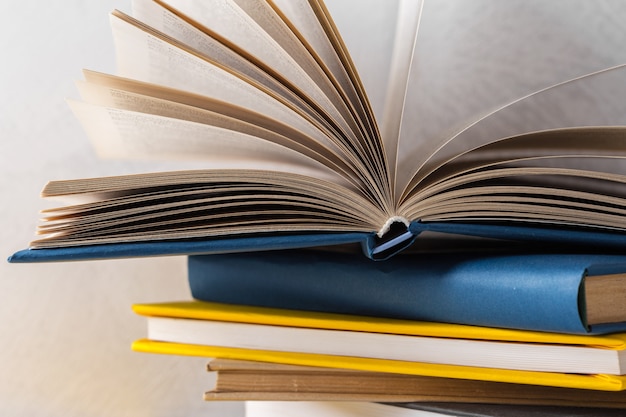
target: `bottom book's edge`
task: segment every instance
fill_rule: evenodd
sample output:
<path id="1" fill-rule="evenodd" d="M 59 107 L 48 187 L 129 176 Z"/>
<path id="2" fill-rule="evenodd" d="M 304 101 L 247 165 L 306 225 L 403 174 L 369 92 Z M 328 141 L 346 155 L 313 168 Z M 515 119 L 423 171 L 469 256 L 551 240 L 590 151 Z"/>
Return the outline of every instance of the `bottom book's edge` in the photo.
<path id="1" fill-rule="evenodd" d="M 304 401 L 355 401 L 378 402 L 391 402 L 395 403 L 400 402 L 429 401 L 442 401 L 442 397 L 434 397 L 431 399 L 424 397 L 405 395 L 382 394 L 328 393 L 319 393 L 279 392 L 225 392 L 207 391 L 204 395 L 204 401 Z M 472 401 L 468 397 L 467 402 Z"/>
<path id="2" fill-rule="evenodd" d="M 155 341 L 141 338 L 132 344 L 132 349 L 137 352 L 167 354 L 213 358 L 233 359 L 334 368 L 416 375 L 523 384 L 610 391 L 621 391 L 625 389 L 626 376 L 569 374 L 546 372 L 523 371 L 434 364 L 389 360 L 301 353 L 266 351 L 236 348 L 184 344 Z"/>
<path id="3" fill-rule="evenodd" d="M 433 402 L 426 403 L 416 402 L 407 402 L 403 403 L 387 403 L 381 405 L 385 405 L 413 410 L 421 416 L 421 412 L 433 413 L 438 416 L 477 417 L 527 417 L 531 416 L 554 417 L 622 417 L 625 411 L 620 408 L 612 409 L 590 405 L 564 405 L 542 404 L 499 404 L 459 403 Z"/>
<path id="4" fill-rule="evenodd" d="M 250 391 L 224 392 L 206 391 L 204 395 L 204 401 L 341 401 L 393 403 L 416 403 L 426 405 L 440 403 L 453 404 L 500 405 L 523 406 L 544 406 L 612 409 L 626 409 L 626 402 L 616 401 L 594 401 L 581 396 L 579 400 L 567 400 L 555 398 L 542 398 L 538 399 L 518 397 L 484 397 L 478 396 L 458 397 L 445 395 L 437 396 L 380 394 L 330 393 L 319 392 L 315 393 L 281 392 L 258 392 Z"/>
<path id="5" fill-rule="evenodd" d="M 301 416 L 351 417 L 374 416 L 394 416 L 401 417 L 414 416 L 501 417 L 525 417 L 532 416 L 555 417 L 615 417 L 625 415 L 623 410 L 603 408 L 538 405 L 480 404 L 454 403 L 387 403 L 365 402 L 308 401 L 246 401 L 245 406 L 246 417 L 265 417 L 281 415 Z"/>

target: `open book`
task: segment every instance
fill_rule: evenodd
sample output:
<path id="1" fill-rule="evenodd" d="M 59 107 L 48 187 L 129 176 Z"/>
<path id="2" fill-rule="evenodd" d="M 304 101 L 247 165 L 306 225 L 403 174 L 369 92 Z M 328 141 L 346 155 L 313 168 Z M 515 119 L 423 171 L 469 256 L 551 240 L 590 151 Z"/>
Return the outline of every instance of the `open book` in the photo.
<path id="1" fill-rule="evenodd" d="M 597 239 L 624 244 L 626 197 L 626 59 L 617 12 L 604 4 L 543 2 L 531 6 L 526 2 L 475 1 L 446 6 L 434 1 L 403 0 L 357 5 L 353 13 L 377 13 L 383 3 L 387 15 L 396 18 L 384 37 L 372 26 L 371 51 L 390 51 L 388 55 L 368 57 L 376 83 L 386 85 L 384 97 L 373 105 L 328 8 L 319 0 L 135 0 L 132 17 L 117 10 L 110 15 L 118 61 L 118 76 L 89 71 L 78 85 L 83 100 L 70 103 L 100 155 L 118 158 L 205 159 L 207 169 L 49 182 L 43 191 L 44 198 L 62 198 L 70 205 L 45 211 L 45 221 L 30 249 L 66 248 L 75 254 L 94 245 L 164 243 L 151 253 L 187 251 L 169 243 L 175 241 L 198 245 L 198 239 L 213 243 L 196 251 L 224 251 L 222 243 L 240 250 L 366 241 L 368 256 L 382 259 L 409 245 L 423 230 L 490 236 L 570 240 Z"/>

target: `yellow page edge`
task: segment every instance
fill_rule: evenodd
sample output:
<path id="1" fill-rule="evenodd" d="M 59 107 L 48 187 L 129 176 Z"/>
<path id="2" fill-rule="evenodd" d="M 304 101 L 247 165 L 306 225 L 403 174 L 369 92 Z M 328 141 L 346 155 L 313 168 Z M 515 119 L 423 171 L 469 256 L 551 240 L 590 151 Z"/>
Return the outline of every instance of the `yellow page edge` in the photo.
<path id="1" fill-rule="evenodd" d="M 145 339 L 139 339 L 132 344 L 132 350 L 137 352 L 213 358 L 232 359 L 310 366 L 402 374 L 499 382 L 606 391 L 622 391 L 626 389 L 626 376 L 620 376 L 601 374 L 572 374 L 547 372 L 509 370 L 452 365 L 446 365 L 378 359 L 339 356 L 305 353 L 290 353 L 271 351 L 162 342 Z"/>
<path id="2" fill-rule="evenodd" d="M 358 331 L 366 332 L 483 340 L 527 342 L 532 343 L 579 345 L 616 350 L 626 350 L 626 333 L 619 333 L 603 335 L 581 335 L 473 326 L 467 325 L 386 318 L 303 311 L 207 302 L 195 300 L 163 303 L 137 304 L 132 306 L 134 313 L 144 316 L 169 317 L 259 324 L 326 329 Z"/>

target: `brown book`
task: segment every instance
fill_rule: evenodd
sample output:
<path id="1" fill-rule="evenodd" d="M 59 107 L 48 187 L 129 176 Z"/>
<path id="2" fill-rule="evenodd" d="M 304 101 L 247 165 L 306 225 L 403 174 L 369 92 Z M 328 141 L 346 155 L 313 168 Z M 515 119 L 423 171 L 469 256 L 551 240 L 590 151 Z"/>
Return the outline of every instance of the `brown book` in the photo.
<path id="1" fill-rule="evenodd" d="M 215 374 L 215 386 L 205 394 L 205 400 L 244 401 L 289 401 L 293 400 L 322 401 L 412 402 L 434 402 L 532 405 L 620 408 L 626 410 L 626 391 L 614 392 L 552 387 L 419 376 L 288 365 L 223 359 L 215 359 L 208 363 L 208 370 Z"/>

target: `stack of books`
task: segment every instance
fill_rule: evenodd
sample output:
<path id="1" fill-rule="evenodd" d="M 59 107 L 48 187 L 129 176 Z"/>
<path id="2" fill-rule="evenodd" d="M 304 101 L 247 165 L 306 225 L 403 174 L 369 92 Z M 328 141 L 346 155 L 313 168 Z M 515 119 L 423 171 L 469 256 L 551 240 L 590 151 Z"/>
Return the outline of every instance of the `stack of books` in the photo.
<path id="1" fill-rule="evenodd" d="M 188 272 L 193 301 L 134 305 L 135 312 L 147 318 L 148 337 L 134 342 L 133 349 L 142 352 L 213 357 L 207 368 L 216 375 L 216 386 L 205 394 L 206 400 L 286 401 L 433 402 L 624 408 L 626 397 L 626 333 L 616 333 L 626 320 L 622 299 L 626 290 L 626 255 L 541 254 L 491 255 L 402 255 L 374 264 L 360 255 L 311 250 L 290 250 L 244 254 L 195 255 L 188 258 Z M 594 314 L 599 308 L 607 314 L 603 320 Z"/>
<path id="2" fill-rule="evenodd" d="M 216 385 L 207 389 L 205 400 L 249 401 L 248 417 L 275 415 L 318 416 L 386 415 L 395 416 L 470 415 L 610 415 L 626 408 L 626 270 L 626 68 L 620 14 L 615 5 L 508 2 L 489 0 L 442 2 L 411 0 L 383 1 L 353 10 L 365 15 L 385 11 L 363 37 L 365 46 L 384 55 L 353 62 L 338 25 L 323 0 L 134 0 L 132 16 L 118 10 L 110 14 L 119 70 L 115 76 L 86 70 L 78 86 L 83 100 L 69 103 L 101 156 L 118 158 L 204 159 L 208 169 L 54 181 L 45 186 L 42 197 L 67 200 L 64 206 L 45 210 L 39 238 L 9 258 L 13 263 L 86 260 L 146 256 L 187 256 L 191 300 L 132 306 L 148 323 L 147 335 L 132 345 L 137 352 L 205 356 Z M 385 93 L 373 104 L 359 74 L 363 70 Z"/>

